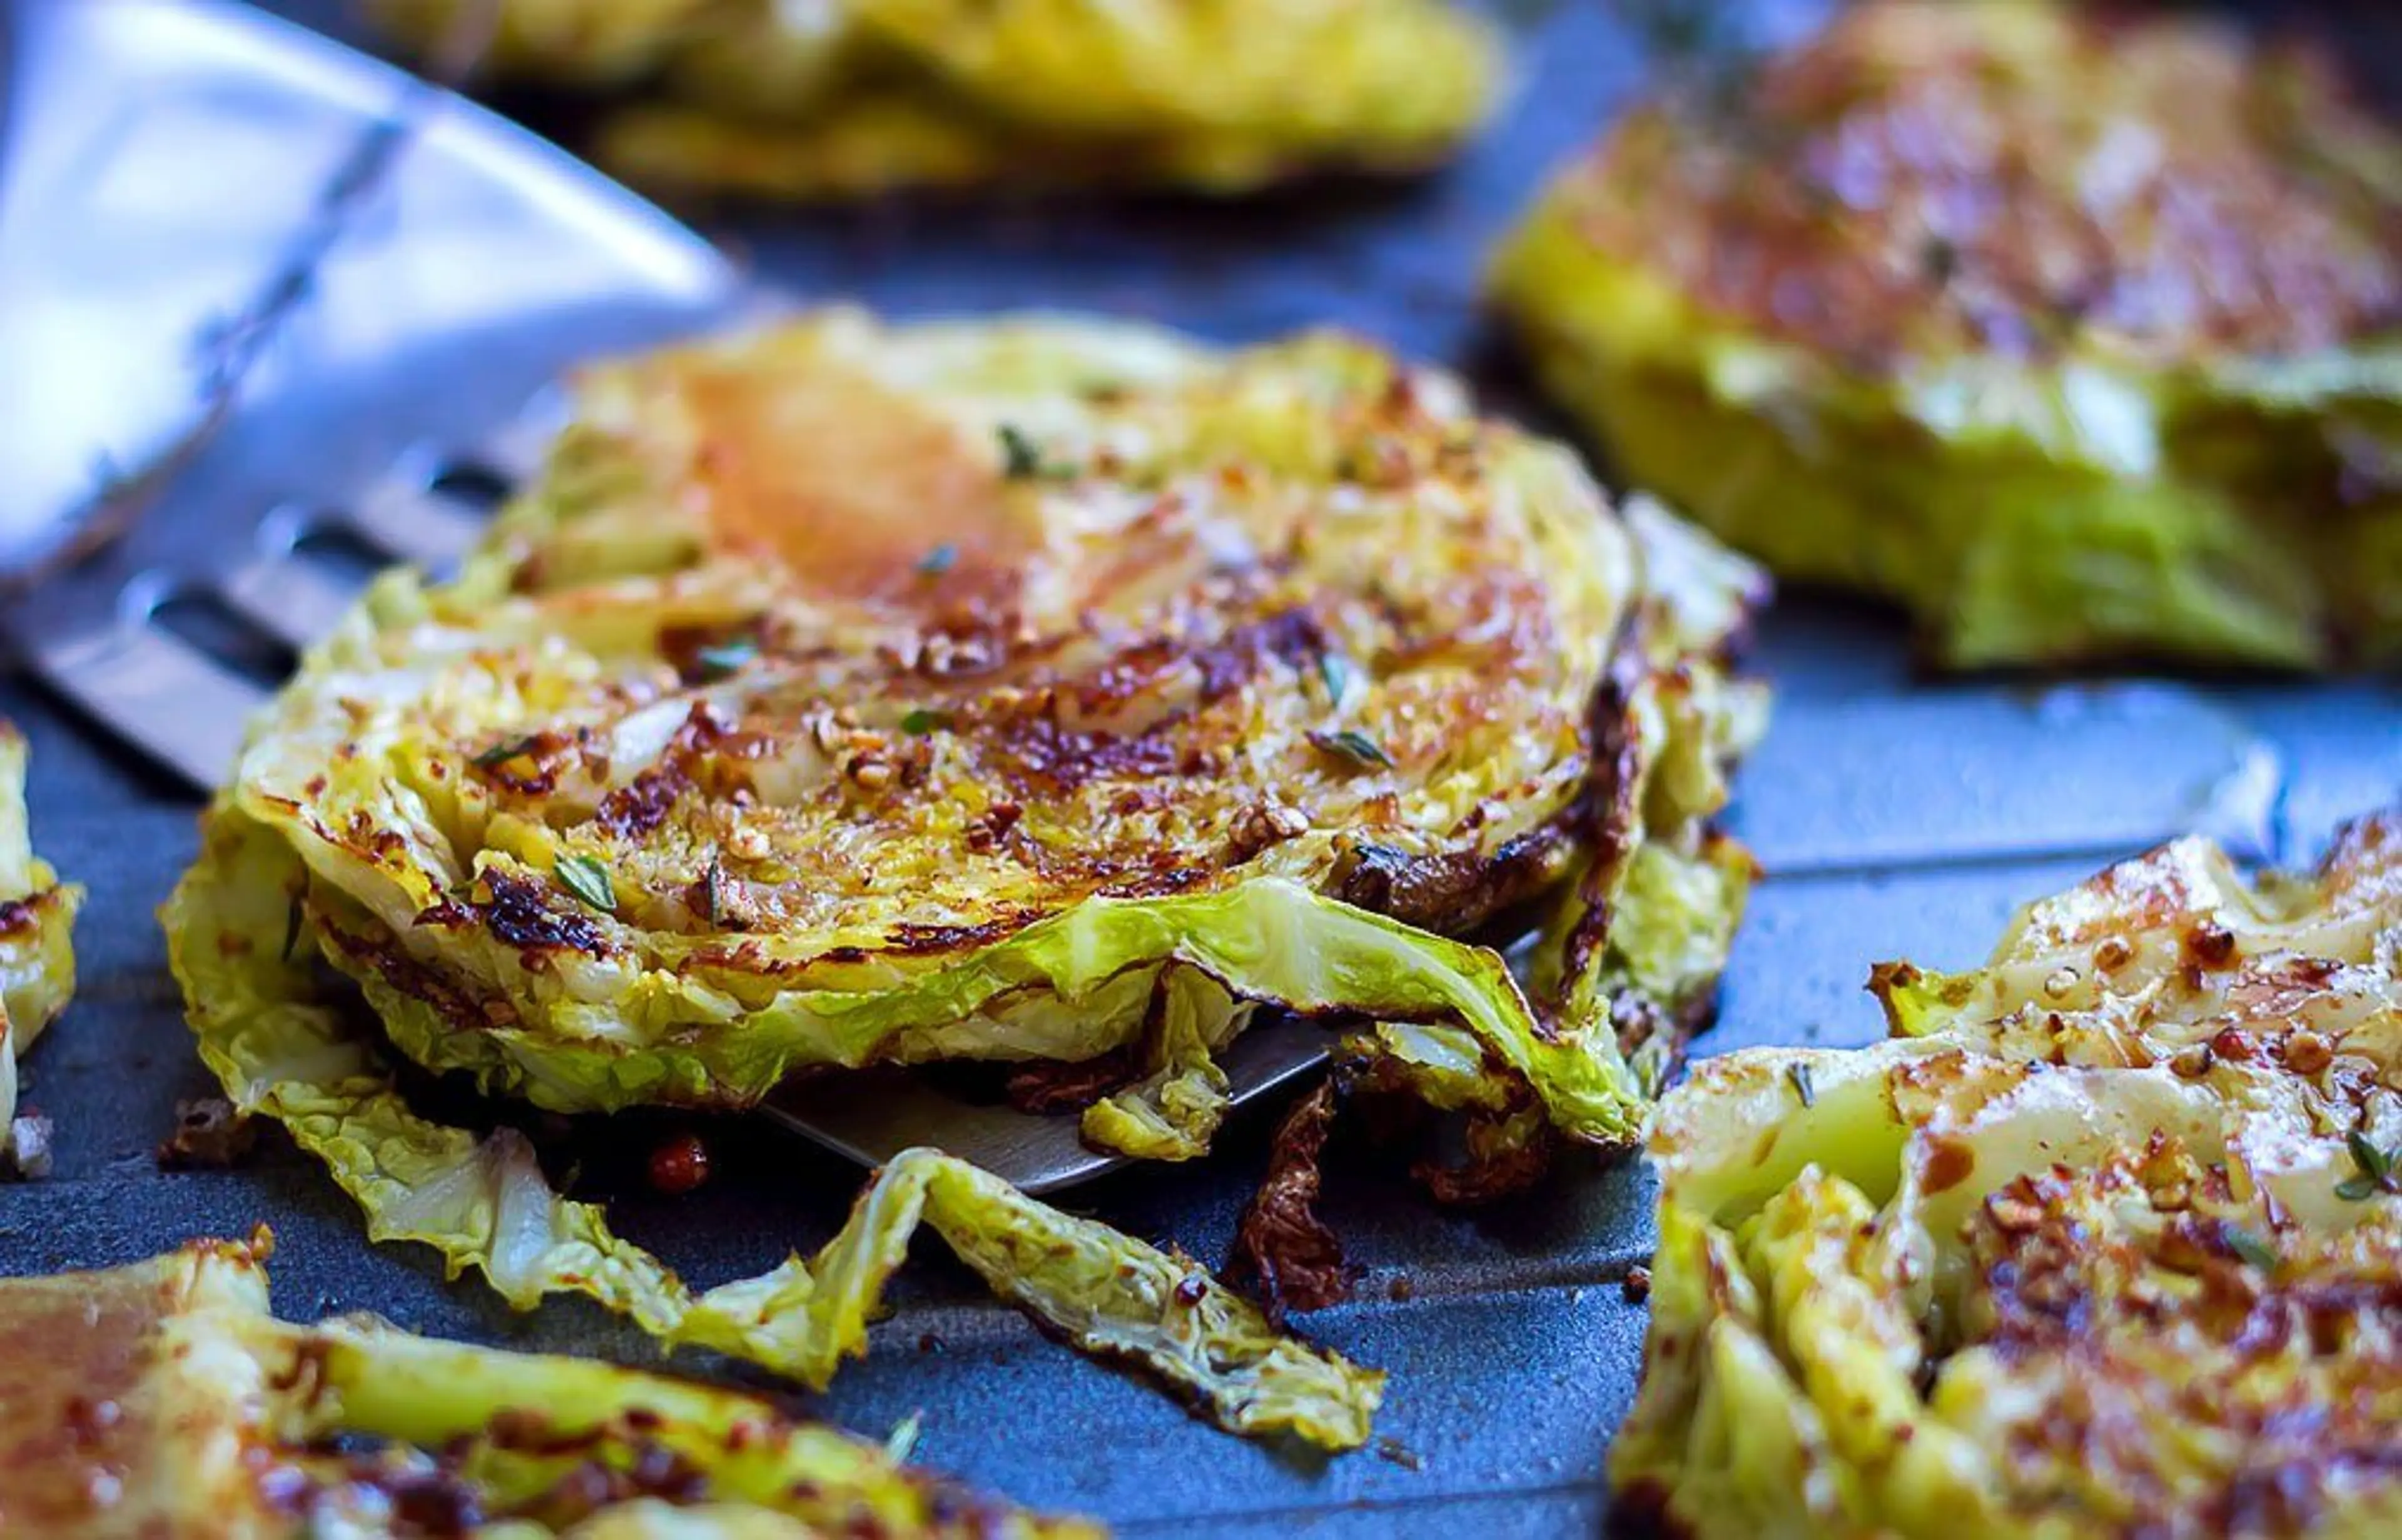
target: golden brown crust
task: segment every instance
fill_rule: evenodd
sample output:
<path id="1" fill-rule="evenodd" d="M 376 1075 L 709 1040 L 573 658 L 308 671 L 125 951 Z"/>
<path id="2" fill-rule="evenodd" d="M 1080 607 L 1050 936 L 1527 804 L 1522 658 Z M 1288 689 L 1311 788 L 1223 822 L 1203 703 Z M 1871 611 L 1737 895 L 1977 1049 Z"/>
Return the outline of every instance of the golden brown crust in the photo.
<path id="1" fill-rule="evenodd" d="M 2270 50 L 2190 18 L 2138 19 L 2030 3 L 1939 5 L 1877 0 L 1850 10 L 1811 44 L 1777 58 L 1702 108 L 1652 107 L 1626 120 L 1581 175 L 1579 227 L 1595 246 L 1660 271 L 1711 313 L 1874 374 L 1963 350 L 2043 358 L 2086 337 L 2166 364 L 2222 351 L 2283 355 L 2335 347 L 2402 325 L 2402 196 L 2391 172 L 2402 140 L 2345 97 L 2324 61 L 2298 50 Z"/>
<path id="2" fill-rule="evenodd" d="M 1033 398 L 1024 428 L 968 397 L 904 392 L 835 345 L 773 339 L 651 355 L 614 369 L 543 493 L 573 509 L 514 540 L 508 636 L 465 654 L 477 681 L 449 686 L 461 708 L 426 713 L 425 795 L 460 799 L 473 825 L 537 824 L 610 873 L 617 917 L 649 931 L 739 948 L 747 935 L 825 934 L 834 948 L 909 956 L 976 946 L 1087 898 L 1208 891 L 1250 872 L 1297 875 L 1355 902 L 1456 933 L 1557 880 L 1573 857 L 1600 653 L 1633 585 L 1625 541 L 1599 497 L 1514 430 L 1465 415 L 1451 390 L 1332 338 L 1194 365 L 1166 386 L 1136 378 Z M 534 873 L 446 887 L 417 923 L 479 927 L 509 948 L 602 955 L 600 934 Z M 362 858 L 408 859 L 379 822 L 329 816 L 321 777 L 291 799 Z M 1210 441 L 1264 429 L 1210 414 L 1290 413 L 1305 463 Z M 558 677 L 545 636 L 606 632 L 595 671 Z M 539 714 L 486 710 L 493 695 L 548 703 Z"/>
<path id="3" fill-rule="evenodd" d="M 171 1533 L 251 1533 L 271 1508 L 242 1457 L 246 1448 L 264 1448 L 254 1408 L 245 1406 L 242 1366 L 209 1361 L 171 1334 L 175 1317 L 240 1289 L 266 1254 L 264 1240 L 250 1246 L 201 1241 L 149 1267 L 11 1281 L 0 1317 L 0 1361 L 8 1365 L 7 1393 L 0 1396 L 0 1532 L 35 1535 L 144 1536 Z M 225 1527 L 204 1531 L 176 1520 L 191 1513 L 209 1513 Z"/>
<path id="4" fill-rule="evenodd" d="M 2347 1489 L 2402 1476 L 2402 1448 L 2392 1436 L 2402 1370 L 2402 1278 L 2392 1263 L 2393 1228 L 2381 1223 L 2332 1235 L 2259 1220 L 2230 1189 L 2228 1169 L 2198 1162 L 2176 1140 L 2156 1135 L 2147 1148 L 2120 1151 L 2096 1167 L 2032 1172 L 1988 1196 L 1970 1219 L 1967 1239 L 1973 1274 L 1983 1281 L 1967 1304 L 1967 1341 L 2041 1387 L 2002 1431 L 2006 1483 L 2019 1512 L 2032 1519 L 2077 1499 L 2061 1482 L 2103 1486 L 2135 1514 L 2187 1514 L 2199 1533 L 2305 1534 Z M 2187 1463 L 2163 1431 L 2175 1423 L 2204 1430 L 2215 1457 Z"/>

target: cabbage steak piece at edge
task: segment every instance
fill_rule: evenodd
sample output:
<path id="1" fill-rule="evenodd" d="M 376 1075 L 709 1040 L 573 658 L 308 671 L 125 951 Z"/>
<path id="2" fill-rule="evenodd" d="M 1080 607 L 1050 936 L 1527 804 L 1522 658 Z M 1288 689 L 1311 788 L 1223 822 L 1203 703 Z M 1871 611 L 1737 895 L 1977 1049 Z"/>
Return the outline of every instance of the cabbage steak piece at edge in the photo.
<path id="1" fill-rule="evenodd" d="M 2257 46 L 2194 16 L 2132 19 L 2040 0 L 1871 1 L 1725 89 L 1639 107 L 1555 182 L 1499 255 L 1492 287 L 1552 391 L 1592 427 L 1624 472 L 1792 580 L 1866 589 L 1909 609 L 1935 662 L 1961 668 L 2138 656 L 2302 667 L 2395 656 L 2402 637 L 2402 136 L 2349 101 L 2320 59 Z"/>
<path id="2" fill-rule="evenodd" d="M 793 1540 L 831 1533 L 909 1537 L 1097 1536 L 1097 1525 L 1031 1516 L 900 1464 L 882 1448 L 787 1415 L 762 1397 L 578 1359 L 526 1355 L 413 1336 L 362 1316 L 298 1327 L 269 1314 L 264 1230 L 247 1244 L 202 1240 L 151 1260 L 108 1271 L 0 1280 L 0 1331 L 11 1384 L 0 1406 L 0 1522 L 12 1532 L 105 1539 L 168 1534 L 234 1537 L 568 1536 L 577 1540 Z"/>
<path id="3" fill-rule="evenodd" d="M 1504 88 L 1503 46 L 1493 26 L 1469 9 L 1439 0 L 863 0 L 804 7 L 766 0 L 670 0 L 628 7 L 614 0 L 503 0 L 491 62 L 506 76 L 588 93 L 599 109 L 591 153 L 614 173 L 655 190 L 800 200 L 838 199 L 898 188 L 1170 186 L 1230 195 L 1322 171 L 1415 172 L 1445 160 L 1490 115 Z M 375 0 L 388 30 L 421 50 L 460 15 L 459 0 Z"/>
<path id="4" fill-rule="evenodd" d="M 1663 1176 L 1644 1384 L 1610 1459 L 1622 1500 L 1693 1536 L 2391 1534 L 2402 1517 L 2402 810 L 2386 811 L 2346 831 L 2314 875 L 2242 880 L 2214 846 L 2185 840 L 2023 911 L 1986 969 L 1945 977 L 1891 965 L 1876 975 L 1897 1037 L 1863 1052 L 1758 1050 L 1707 1061 L 1663 1104 L 1652 1145 Z"/>
<path id="5" fill-rule="evenodd" d="M 55 872 L 32 853 L 24 792 L 28 754 L 24 739 L 9 722 L 0 719 L 0 1156 L 32 1176 L 46 1164 L 45 1139 L 32 1121 L 17 1119 L 17 1062 L 66 1007 L 76 988 L 71 928 L 84 894 L 79 887 L 61 883 Z"/>
<path id="6" fill-rule="evenodd" d="M 1364 1438 L 1377 1377 L 1284 1339 L 1187 1263 L 1049 1209 L 931 1151 L 894 1162 L 817 1261 L 699 1297 L 545 1185 L 520 1139 L 471 1137 L 416 1119 L 310 965 L 321 959 L 356 982 L 401 1052 L 555 1110 L 751 1104 L 794 1070 L 950 1058 L 1084 1059 L 1132 1047 L 1150 1068 L 1087 1132 L 1140 1154 L 1198 1154 L 1214 1130 L 1224 1083 L 1210 1057 L 1261 1003 L 1382 1023 L 1354 1040 L 1404 1083 L 1514 1139 L 1632 1140 L 1645 1103 L 1620 1034 L 1660 1067 L 1707 1001 L 1751 873 L 1747 856 L 1708 829 L 1761 702 L 1719 666 L 1758 592 L 1751 572 L 1648 504 L 1615 517 L 1568 452 L 1472 416 L 1455 382 L 1330 336 L 1222 356 L 1138 326 L 1059 321 L 892 328 L 841 311 L 592 370 L 551 465 L 451 586 L 388 577 L 262 720 L 167 920 L 203 1052 L 240 1107 L 283 1120 L 368 1209 L 374 1234 L 430 1241 L 524 1306 L 561 1287 L 594 1295 L 667 1340 L 719 1347 L 821 1383 L 863 1341 L 865 1313 L 919 1214 L 998 1288 L 1085 1347 L 1138 1358 L 1233 1427 L 1349 1447 Z M 1495 953 L 1448 935 L 1546 895 L 1559 914 L 1520 983 Z"/>

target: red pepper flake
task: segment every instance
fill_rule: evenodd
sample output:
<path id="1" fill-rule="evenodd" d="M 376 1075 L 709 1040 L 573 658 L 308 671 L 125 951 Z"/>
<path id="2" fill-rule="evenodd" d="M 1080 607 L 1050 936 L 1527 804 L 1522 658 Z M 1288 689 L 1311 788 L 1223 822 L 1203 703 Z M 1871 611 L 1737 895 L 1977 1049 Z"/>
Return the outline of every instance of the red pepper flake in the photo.
<path id="1" fill-rule="evenodd" d="M 2216 1058 L 2239 1063 L 2247 1062 L 2255 1058 L 2256 1049 L 2253 1040 L 2238 1028 L 2230 1026 L 2220 1030 L 2210 1038 L 2207 1045 Z"/>
<path id="2" fill-rule="evenodd" d="M 709 1176 L 710 1164 L 707 1148 L 697 1135 L 687 1133 L 668 1137 L 653 1149 L 648 1163 L 649 1184 L 659 1192 L 670 1195 L 688 1194 L 704 1185 Z"/>
<path id="3" fill-rule="evenodd" d="M 2225 967 L 2236 955 L 2236 939 L 2229 930 L 2214 923 L 2204 922 L 2194 927 L 2184 938 L 2187 954 L 2191 960 L 2207 969 Z"/>

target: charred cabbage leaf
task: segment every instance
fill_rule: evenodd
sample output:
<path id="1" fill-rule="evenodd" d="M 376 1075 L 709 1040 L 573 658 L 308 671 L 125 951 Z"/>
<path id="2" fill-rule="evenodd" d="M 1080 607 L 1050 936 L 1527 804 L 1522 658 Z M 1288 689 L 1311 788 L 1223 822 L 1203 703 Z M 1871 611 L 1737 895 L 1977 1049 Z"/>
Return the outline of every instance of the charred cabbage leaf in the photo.
<path id="1" fill-rule="evenodd" d="M 1860 1052 L 1754 1051 L 1706 1062 L 1663 1104 L 1653 1142 L 1663 1181 L 1644 1386 L 1610 1462 L 1626 1498 L 1696 1535 L 2387 1534 L 2402 1517 L 2402 812 L 2353 826 L 2313 875 L 2244 880 L 2204 841 L 2176 843 L 2023 912 L 1986 969 L 1951 976 L 1887 967 L 1876 978 L 1898 1035 Z"/>
<path id="2" fill-rule="evenodd" d="M 37 1174 L 46 1158 L 46 1142 L 34 1121 L 17 1118 L 17 1061 L 67 1005 L 76 985 L 70 930 L 83 896 L 80 887 L 61 883 L 53 870 L 32 854 L 24 792 L 28 753 L 23 738 L 7 721 L 0 721 L 0 1157 L 30 1175 Z"/>
<path id="3" fill-rule="evenodd" d="M 1499 255 L 1492 284 L 1553 391 L 1594 430 L 1623 470 L 1789 578 L 1865 588 L 1910 609 L 1937 661 L 1963 667 L 2136 654 L 2307 667 L 2402 648 L 2402 139 L 2351 102 L 2316 58 L 2254 47 L 2194 17 L 2103 18 L 2066 3 L 1871 1 L 1729 89 L 1640 107 L 1555 183 Z"/>
<path id="4" fill-rule="evenodd" d="M 363 1317 L 297 1327 L 269 1314 L 264 1230 L 247 1244 L 198 1241 L 173 1254 L 111 1271 L 0 1280 L 0 1334 L 11 1370 L 10 1393 L 0 1404 L 0 1506 L 13 1531 L 108 1539 L 165 1534 L 400 1536 L 469 1535 L 696 1540 L 866 1533 L 899 1537 L 1098 1535 L 1097 1526 L 1027 1514 L 895 1462 L 879 1447 L 789 1416 L 757 1396 L 578 1359 L 533 1356 L 421 1338 Z"/>
<path id="5" fill-rule="evenodd" d="M 1005 185 L 1166 184 L 1227 194 L 1323 168 L 1411 171 L 1443 159 L 1489 114 L 1502 85 L 1501 44 L 1483 21 L 1441 0 L 852 0 L 801 6 L 766 0 L 503 0 L 492 62 L 511 76 L 600 92 L 607 105 L 593 148 L 611 170 L 655 187 L 804 199 L 834 199 L 897 187 Z M 378 0 L 385 22 L 403 38 L 427 48 L 462 19 L 459 0 Z"/>
<path id="6" fill-rule="evenodd" d="M 904 1152 L 876 1176 L 840 1232 L 806 1263 L 796 1256 L 771 1272 L 694 1296 L 660 1260 L 614 1235 L 599 1209 L 556 1192 L 522 1135 L 506 1128 L 483 1137 L 420 1117 L 402 1097 L 372 1031 L 325 997 L 302 949 L 316 942 L 290 915 L 307 881 L 299 859 L 259 825 L 219 809 L 209 820 L 201 859 L 166 906 L 172 961 L 186 993 L 200 1053 L 242 1112 L 272 1118 L 322 1162 L 366 1212 L 373 1239 L 419 1241 L 441 1251 L 453 1275 L 472 1268 L 520 1310 L 553 1293 L 578 1292 L 628 1317 L 665 1343 L 702 1345 L 823 1387 L 845 1356 L 861 1354 L 879 1293 L 922 1221 L 1006 1298 L 1085 1351 L 1136 1361 L 1229 1430 L 1348 1449 L 1365 1441 L 1383 1377 L 1278 1334 L 1253 1306 L 1212 1281 L 1196 1264 L 1034 1202 L 969 1164 L 928 1148 Z"/>

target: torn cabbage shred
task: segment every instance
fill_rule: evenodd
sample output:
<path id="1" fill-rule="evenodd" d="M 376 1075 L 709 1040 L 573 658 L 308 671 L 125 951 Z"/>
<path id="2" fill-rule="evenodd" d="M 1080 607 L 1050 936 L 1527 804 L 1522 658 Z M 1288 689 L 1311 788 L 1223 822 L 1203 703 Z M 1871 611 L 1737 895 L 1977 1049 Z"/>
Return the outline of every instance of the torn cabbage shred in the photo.
<path id="1" fill-rule="evenodd" d="M 766 1274 L 695 1295 L 656 1258 L 613 1234 L 597 1206 L 562 1198 L 548 1183 L 523 1136 L 506 1129 L 481 1139 L 411 1112 L 378 1052 L 315 994 L 307 926 L 289 957 L 283 944 L 306 882 L 299 861 L 266 830 L 220 806 L 211 817 L 202 858 L 166 908 L 173 964 L 190 997 L 200 1052 L 240 1110 L 280 1121 L 363 1207 L 374 1240 L 417 1240 L 440 1251 L 453 1275 L 473 1268 L 520 1310 L 553 1293 L 580 1293 L 628 1317 L 665 1344 L 712 1348 L 822 1388 L 844 1357 L 863 1354 L 868 1317 L 921 1218 L 1000 1293 L 1087 1351 L 1138 1362 L 1232 1432 L 1295 1437 L 1331 1449 L 1366 1441 L 1383 1376 L 1275 1332 L 1258 1311 L 1191 1262 L 1032 1201 L 969 1164 L 928 1148 L 904 1152 L 877 1174 L 842 1231 L 808 1263 L 794 1258 Z"/>

